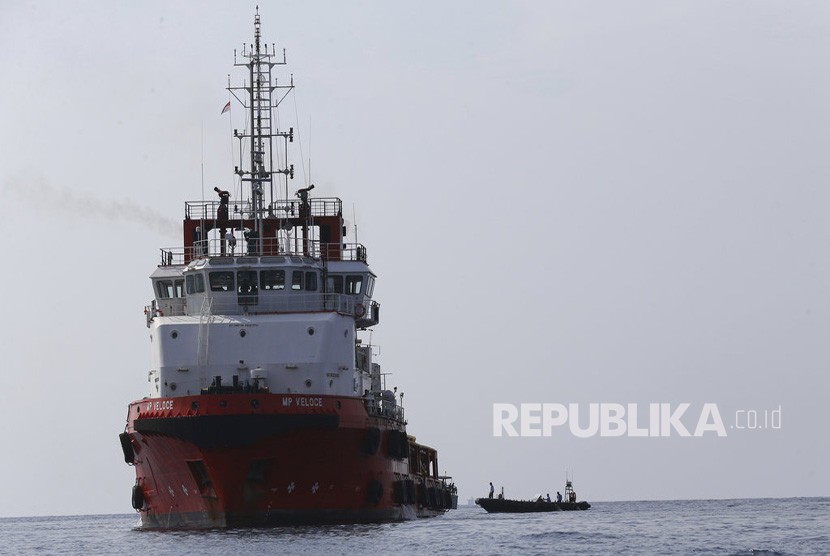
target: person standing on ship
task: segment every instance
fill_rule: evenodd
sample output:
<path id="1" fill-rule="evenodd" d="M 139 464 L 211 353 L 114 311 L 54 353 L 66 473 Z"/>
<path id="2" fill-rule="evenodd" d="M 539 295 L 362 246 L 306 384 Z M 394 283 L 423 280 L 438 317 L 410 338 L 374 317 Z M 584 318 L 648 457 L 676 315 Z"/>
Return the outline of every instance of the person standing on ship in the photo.
<path id="1" fill-rule="evenodd" d="M 228 247 L 230 255 L 233 256 L 236 243 L 236 239 L 232 231 L 228 231 L 225 235 L 225 239 Z"/>
<path id="2" fill-rule="evenodd" d="M 230 194 L 228 191 L 222 190 L 217 187 L 213 187 L 219 196 L 220 200 L 220 204 L 217 210 L 217 221 L 224 222 L 228 220 L 229 210 L 229 200 Z"/>
<path id="3" fill-rule="evenodd" d="M 492 482 L 490 482 L 489 498 L 492 499 L 494 495 L 494 487 Z"/>
<path id="4" fill-rule="evenodd" d="M 557 503 L 561 503 L 562 501 L 562 496 L 560 492 L 558 490 L 557 493 L 556 499 Z"/>

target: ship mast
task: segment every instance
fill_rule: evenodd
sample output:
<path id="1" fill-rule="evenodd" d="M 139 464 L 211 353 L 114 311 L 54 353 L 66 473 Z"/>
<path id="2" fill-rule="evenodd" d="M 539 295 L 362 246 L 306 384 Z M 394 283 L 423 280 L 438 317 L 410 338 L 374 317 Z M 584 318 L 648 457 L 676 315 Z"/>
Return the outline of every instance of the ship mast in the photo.
<path id="1" fill-rule="evenodd" d="M 240 141 L 240 161 L 244 152 L 243 143 L 247 142 L 249 153 L 249 165 L 247 169 L 235 166 L 235 172 L 243 182 L 250 183 L 250 217 L 254 222 L 254 237 L 263 238 L 263 220 L 267 216 L 275 216 L 275 210 L 285 210 L 276 206 L 274 175 L 280 176 L 284 191 L 284 199 L 288 199 L 288 180 L 294 177 L 293 164 L 287 164 L 288 143 L 293 141 L 293 127 L 284 133 L 273 126 L 273 113 L 294 87 L 292 74 L 288 85 L 279 85 L 276 80 L 272 80 L 272 70 L 274 66 L 287 64 L 284 49 L 282 61 L 275 60 L 275 45 L 261 44 L 260 17 L 257 5 L 254 23 L 254 42 L 250 45 L 243 44 L 241 56 L 244 61 L 237 61 L 237 52 L 234 50 L 234 66 L 248 67 L 249 82 L 241 87 L 228 85 L 227 89 L 248 112 L 248 127 L 241 133 L 234 129 L 234 137 Z M 273 138 L 283 138 L 283 157 L 274 154 Z M 257 241 L 257 254 L 263 255 L 263 241 Z M 275 158 L 282 158 L 282 167 L 275 168 Z M 267 206 L 264 198 L 267 193 Z"/>

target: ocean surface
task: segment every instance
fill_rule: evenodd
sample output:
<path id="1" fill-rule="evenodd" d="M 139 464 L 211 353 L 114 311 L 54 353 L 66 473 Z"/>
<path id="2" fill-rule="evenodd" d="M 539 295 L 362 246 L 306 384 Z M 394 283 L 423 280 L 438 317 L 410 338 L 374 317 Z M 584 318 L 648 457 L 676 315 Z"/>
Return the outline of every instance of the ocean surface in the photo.
<path id="1" fill-rule="evenodd" d="M 830 555 L 830 498 L 797 498 L 793 499 L 764 499 L 637 502 L 597 502 L 589 511 L 534 514 L 488 514 L 476 506 L 463 506 L 438 518 L 391 524 L 291 527 L 287 528 L 195 531 L 142 531 L 136 514 L 15 518 L 0 518 L 0 555 L 52 554 L 87 555 L 100 554 L 155 556 L 180 555 L 296 554 L 323 555 L 456 555 L 481 554 L 488 555 L 603 554 Z"/>

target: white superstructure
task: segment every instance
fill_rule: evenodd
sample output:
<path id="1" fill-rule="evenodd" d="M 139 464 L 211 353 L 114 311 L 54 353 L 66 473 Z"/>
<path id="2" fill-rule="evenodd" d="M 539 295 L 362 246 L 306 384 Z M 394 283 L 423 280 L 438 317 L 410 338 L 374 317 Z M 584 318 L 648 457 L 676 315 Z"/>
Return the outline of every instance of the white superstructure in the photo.
<path id="1" fill-rule="evenodd" d="M 151 367 L 148 375 L 151 397 L 193 395 L 211 387 L 266 388 L 272 392 L 344 395 L 361 395 L 371 388 L 371 350 L 359 344 L 355 330 L 377 323 L 378 306 L 371 298 L 375 277 L 364 260 L 324 262 L 311 256 L 293 255 L 239 256 L 216 255 L 191 260 L 187 265 L 161 265 L 151 277 L 156 298 L 147 309 L 151 348 Z"/>

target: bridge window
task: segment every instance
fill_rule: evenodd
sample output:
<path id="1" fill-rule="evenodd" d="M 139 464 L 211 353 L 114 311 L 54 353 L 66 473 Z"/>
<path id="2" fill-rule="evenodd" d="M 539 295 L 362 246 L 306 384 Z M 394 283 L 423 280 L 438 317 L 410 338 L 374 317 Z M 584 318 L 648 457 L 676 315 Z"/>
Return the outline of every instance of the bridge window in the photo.
<path id="1" fill-rule="evenodd" d="M 159 280 L 156 284 L 158 295 L 159 298 L 164 299 L 172 297 L 172 292 L 173 284 L 172 280 Z"/>
<path id="2" fill-rule="evenodd" d="M 328 275 L 328 290 L 332 293 L 343 293 L 343 276 L 336 276 Z"/>
<path id="3" fill-rule="evenodd" d="M 303 271 L 292 271 L 292 290 L 303 290 Z"/>
<path id="4" fill-rule="evenodd" d="M 183 293 L 184 279 L 178 280 L 159 280 L 155 283 L 159 299 L 165 299 L 174 297 L 179 298 L 183 297 Z"/>
<path id="5" fill-rule="evenodd" d="M 260 272 L 260 282 L 263 290 L 283 290 L 285 287 L 285 270 L 264 270 Z"/>
<path id="6" fill-rule="evenodd" d="M 345 281 L 346 293 L 348 294 L 357 295 L 361 293 L 362 283 L 362 275 L 347 275 Z"/>
<path id="7" fill-rule="evenodd" d="M 312 271 L 305 272 L 305 289 L 308 291 L 317 291 L 317 273 Z"/>
<path id="8" fill-rule="evenodd" d="M 237 272 L 237 293 L 244 295 L 256 294 L 258 290 L 257 279 L 257 271 L 241 270 Z"/>
<path id="9" fill-rule="evenodd" d="M 220 292 L 224 291 L 226 292 L 234 290 L 234 275 L 232 271 L 223 271 L 219 272 L 209 272 L 209 279 L 211 291 Z"/>
<path id="10" fill-rule="evenodd" d="M 196 274 L 188 274 L 186 277 L 186 290 L 188 294 L 191 294 L 204 292 L 205 288 L 204 281 L 204 276 L 201 272 Z"/>
<path id="11" fill-rule="evenodd" d="M 292 272 L 292 282 L 291 289 L 297 291 L 303 290 L 310 291 L 317 291 L 318 287 L 317 282 L 317 272 L 313 271 L 307 271 L 305 272 L 297 270 Z"/>

